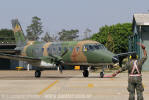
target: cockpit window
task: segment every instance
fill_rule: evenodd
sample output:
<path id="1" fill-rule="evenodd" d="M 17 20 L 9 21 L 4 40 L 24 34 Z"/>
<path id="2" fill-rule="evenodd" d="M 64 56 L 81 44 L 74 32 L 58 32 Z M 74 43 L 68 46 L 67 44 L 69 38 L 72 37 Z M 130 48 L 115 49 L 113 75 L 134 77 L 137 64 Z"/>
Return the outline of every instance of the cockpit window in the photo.
<path id="1" fill-rule="evenodd" d="M 83 50 L 83 51 L 94 50 L 105 49 L 103 50 L 107 49 L 103 46 L 105 45 L 99 44 L 86 44 L 88 45 L 84 45 Z"/>
<path id="2" fill-rule="evenodd" d="M 94 47 L 97 49 L 105 49 L 104 45 L 100 44 L 101 45 L 95 45 Z"/>
<path id="3" fill-rule="evenodd" d="M 100 46 L 98 45 L 93 46 L 96 48 L 94 49 L 100 49 Z"/>
<path id="4" fill-rule="evenodd" d="M 92 45 L 87 46 L 90 47 L 87 49 L 92 50 L 94 49 L 94 46 Z"/>

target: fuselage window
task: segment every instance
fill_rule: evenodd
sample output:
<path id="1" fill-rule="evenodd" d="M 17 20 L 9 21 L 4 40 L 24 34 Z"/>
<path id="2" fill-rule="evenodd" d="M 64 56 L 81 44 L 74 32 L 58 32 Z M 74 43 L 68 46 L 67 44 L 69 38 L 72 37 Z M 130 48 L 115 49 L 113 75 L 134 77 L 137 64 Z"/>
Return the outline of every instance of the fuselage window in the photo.
<path id="1" fill-rule="evenodd" d="M 51 52 L 52 52 L 52 48 L 48 48 L 48 51 Z"/>
<path id="2" fill-rule="evenodd" d="M 53 48 L 53 51 L 56 51 L 56 48 Z"/>
<path id="3" fill-rule="evenodd" d="M 61 51 L 61 47 L 58 47 L 58 50 Z"/>
<path id="4" fill-rule="evenodd" d="M 71 52 L 73 50 L 71 46 L 69 49 Z"/>
<path id="5" fill-rule="evenodd" d="M 68 50 L 66 49 L 68 48 L 64 47 L 64 51 Z"/>
<path id="6" fill-rule="evenodd" d="M 76 47 L 76 51 L 78 52 L 80 47 Z"/>
<path id="7" fill-rule="evenodd" d="M 44 50 L 44 48 L 42 48 L 42 53 Z"/>

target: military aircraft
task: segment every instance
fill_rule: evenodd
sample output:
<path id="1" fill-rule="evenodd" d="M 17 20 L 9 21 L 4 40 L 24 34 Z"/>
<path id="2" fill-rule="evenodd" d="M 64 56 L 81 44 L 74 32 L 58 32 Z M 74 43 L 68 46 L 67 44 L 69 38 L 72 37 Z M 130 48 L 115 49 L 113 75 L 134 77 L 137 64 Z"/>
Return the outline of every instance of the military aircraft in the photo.
<path id="1" fill-rule="evenodd" d="M 18 20 L 16 19 L 14 20 L 12 20 L 12 25 L 16 42 L 16 46 L 15 51 L 20 51 L 20 54 L 18 55 L 14 55 L 6 53 L 0 53 L 0 58 L 25 61 L 32 65 L 32 66 L 36 66 L 37 68 L 35 72 L 35 77 L 40 77 L 41 75 L 41 71 L 42 71 L 49 68 L 57 67 L 62 72 L 63 67 L 71 65 L 72 66 L 77 66 L 75 65 L 81 66 L 81 69 L 83 69 L 83 75 L 84 77 L 88 77 L 89 73 L 88 69 L 91 65 L 91 67 L 96 67 L 98 68 L 104 65 L 110 65 L 114 63 L 119 61 L 119 57 L 114 54 L 106 49 L 103 45 L 95 41 L 90 40 L 76 41 L 55 42 L 46 42 L 48 43 L 37 41 L 28 41 L 26 40 L 24 35 L 20 24 Z M 104 73 L 102 72 L 100 74 L 102 78 L 104 75 Z"/>

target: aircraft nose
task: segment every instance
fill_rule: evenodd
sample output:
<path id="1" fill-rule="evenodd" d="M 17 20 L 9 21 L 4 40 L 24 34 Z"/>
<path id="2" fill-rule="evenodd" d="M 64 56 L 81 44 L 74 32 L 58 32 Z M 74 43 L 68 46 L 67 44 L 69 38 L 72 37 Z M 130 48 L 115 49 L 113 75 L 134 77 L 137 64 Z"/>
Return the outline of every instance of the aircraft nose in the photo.
<path id="1" fill-rule="evenodd" d="M 119 61 L 117 57 L 118 56 L 113 56 L 112 61 L 114 63 L 118 63 Z"/>
<path id="2" fill-rule="evenodd" d="M 112 62 L 113 54 L 112 53 L 107 51 L 103 51 L 101 54 L 101 51 L 98 55 L 99 59 L 101 59 L 102 62 L 107 63 L 114 63 Z"/>

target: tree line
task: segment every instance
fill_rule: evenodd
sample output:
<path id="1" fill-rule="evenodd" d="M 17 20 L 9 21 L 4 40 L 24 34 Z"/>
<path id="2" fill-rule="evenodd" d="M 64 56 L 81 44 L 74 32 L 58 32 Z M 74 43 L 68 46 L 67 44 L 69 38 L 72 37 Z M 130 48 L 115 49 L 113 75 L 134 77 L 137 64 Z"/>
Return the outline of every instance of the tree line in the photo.
<path id="1" fill-rule="evenodd" d="M 103 44 L 107 47 L 107 49 L 113 52 L 114 53 L 119 53 L 128 52 L 128 38 L 131 34 L 132 36 L 132 24 L 130 23 L 121 23 L 123 24 L 118 23 L 118 24 L 107 26 L 109 25 L 101 26 L 103 27 L 99 28 L 99 32 L 95 33 L 92 35 L 90 35 L 92 31 L 88 28 L 84 31 L 84 38 L 81 40 L 85 39 L 88 39 L 97 41 Z M 77 39 L 79 36 L 79 31 L 78 29 L 74 29 L 68 30 L 63 29 L 55 35 L 50 33 L 51 32 L 46 32 L 44 34 L 42 23 L 41 18 L 34 16 L 32 19 L 31 23 L 28 27 L 27 25 L 26 34 L 27 32 L 26 38 L 29 40 L 34 41 L 39 40 L 47 42 L 56 41 L 71 41 Z M 1 29 L 0 31 L 1 35 L 3 33 L 11 33 L 12 36 L 12 30 L 6 29 Z M 41 38 L 41 34 L 42 36 Z"/>
<path id="2" fill-rule="evenodd" d="M 77 39 L 79 36 L 79 31 L 78 29 L 74 29 L 68 30 L 63 29 L 55 35 L 54 34 L 50 34 L 50 32 L 45 32 L 45 34 L 42 38 L 41 36 L 41 40 L 48 42 L 51 41 L 71 41 Z M 32 40 L 34 41 L 39 40 L 41 35 L 44 33 L 42 23 L 40 18 L 36 16 L 34 16 L 33 18 L 32 16 L 32 21 L 30 25 L 29 26 L 28 25 L 26 30 L 27 34 L 26 36 L 28 40 Z M 84 33 L 85 35 L 91 32 L 91 30 L 87 28 Z"/>
<path id="3" fill-rule="evenodd" d="M 103 44 L 107 47 L 107 49 L 113 52 L 114 53 L 121 53 L 128 52 L 128 39 L 130 35 L 131 37 L 132 33 L 132 24 L 130 23 L 122 23 L 124 24 L 117 23 L 119 24 L 112 25 L 110 26 L 106 25 L 100 28 L 99 31 L 98 33 L 97 31 L 97 33 L 93 35 L 91 39 L 99 42 Z"/>

